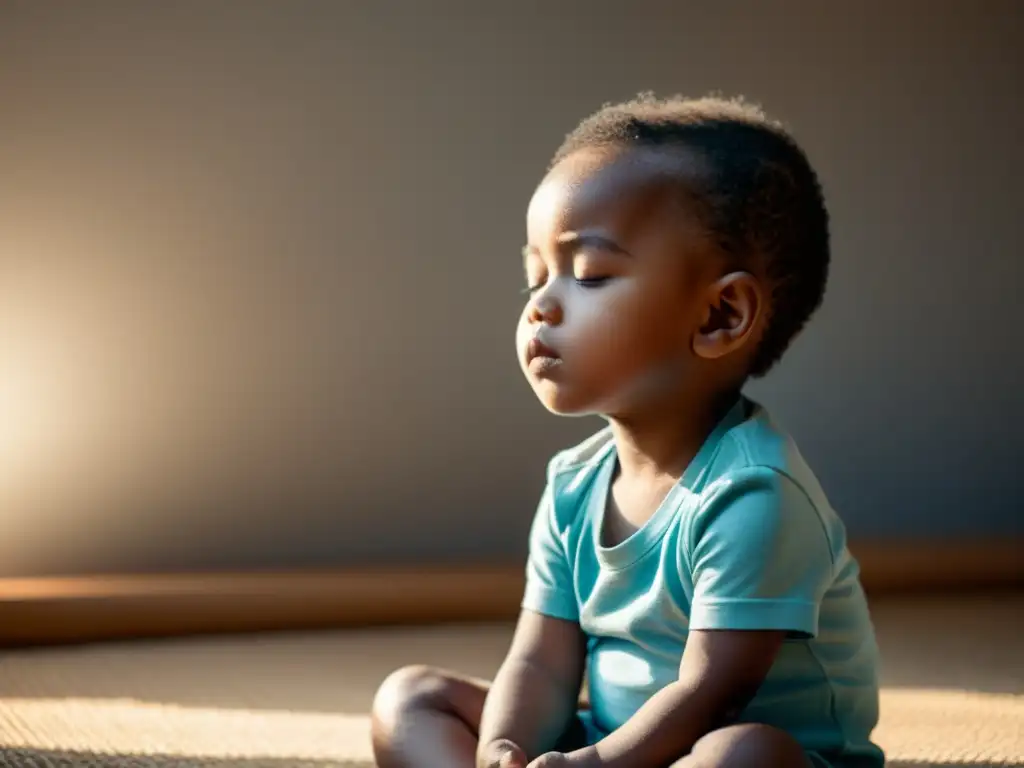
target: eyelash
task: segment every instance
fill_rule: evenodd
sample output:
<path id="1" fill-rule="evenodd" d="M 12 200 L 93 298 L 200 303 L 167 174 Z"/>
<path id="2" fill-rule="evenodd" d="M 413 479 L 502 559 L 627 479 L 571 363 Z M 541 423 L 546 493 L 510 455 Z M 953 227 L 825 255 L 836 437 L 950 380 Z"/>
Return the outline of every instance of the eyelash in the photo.
<path id="1" fill-rule="evenodd" d="M 598 278 L 577 278 L 576 283 L 584 288 L 595 288 L 599 287 L 610 280 L 610 277 L 602 277 Z M 544 287 L 544 283 L 540 283 L 536 285 L 528 286 L 522 290 L 522 294 L 531 295 Z"/>

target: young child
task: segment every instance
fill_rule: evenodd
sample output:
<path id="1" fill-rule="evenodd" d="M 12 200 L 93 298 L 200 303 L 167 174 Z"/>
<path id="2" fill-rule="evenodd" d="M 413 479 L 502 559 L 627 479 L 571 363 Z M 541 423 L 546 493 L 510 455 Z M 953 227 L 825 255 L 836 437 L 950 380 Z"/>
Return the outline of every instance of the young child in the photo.
<path id="1" fill-rule="evenodd" d="M 847 551 L 845 529 L 793 442 L 763 408 L 740 394 L 746 380 L 768 373 L 822 301 L 830 257 L 828 218 L 817 176 L 795 141 L 758 109 L 741 101 L 643 98 L 597 111 L 567 137 L 528 206 L 525 266 L 529 294 L 516 337 L 522 368 L 540 401 L 556 415 L 603 415 L 609 426 L 580 445 L 554 456 L 532 528 L 522 612 L 506 659 L 492 685 L 438 669 L 411 667 L 392 674 L 379 689 L 373 712 L 373 748 L 380 768 L 547 768 L 558 765 L 585 768 L 882 767 L 884 754 L 870 739 L 878 717 L 877 648 L 856 562 Z M 577 701 L 586 676 L 589 703 Z"/>

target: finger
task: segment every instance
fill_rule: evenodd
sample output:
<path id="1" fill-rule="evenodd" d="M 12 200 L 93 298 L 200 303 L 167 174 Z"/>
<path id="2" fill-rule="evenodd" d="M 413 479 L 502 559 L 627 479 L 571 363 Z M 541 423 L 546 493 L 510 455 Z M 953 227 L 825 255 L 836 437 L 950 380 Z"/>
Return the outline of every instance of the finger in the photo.
<path id="1" fill-rule="evenodd" d="M 526 768 L 527 761 L 521 749 L 513 742 L 506 740 L 500 740 L 490 745 L 488 752 L 488 757 L 487 764 L 492 768 Z"/>

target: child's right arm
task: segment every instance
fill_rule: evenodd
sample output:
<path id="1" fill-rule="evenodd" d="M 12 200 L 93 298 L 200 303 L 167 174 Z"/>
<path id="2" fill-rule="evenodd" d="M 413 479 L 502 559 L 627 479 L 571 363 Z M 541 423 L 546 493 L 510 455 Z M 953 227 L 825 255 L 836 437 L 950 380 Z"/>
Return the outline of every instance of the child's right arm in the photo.
<path id="1" fill-rule="evenodd" d="M 550 617 L 524 609 L 520 615 L 510 649 L 495 679 L 485 704 L 479 731 L 478 765 L 482 768 L 496 768 L 510 741 L 530 759 L 552 749 L 575 715 L 584 673 L 586 643 L 584 635 L 577 622 Z"/>

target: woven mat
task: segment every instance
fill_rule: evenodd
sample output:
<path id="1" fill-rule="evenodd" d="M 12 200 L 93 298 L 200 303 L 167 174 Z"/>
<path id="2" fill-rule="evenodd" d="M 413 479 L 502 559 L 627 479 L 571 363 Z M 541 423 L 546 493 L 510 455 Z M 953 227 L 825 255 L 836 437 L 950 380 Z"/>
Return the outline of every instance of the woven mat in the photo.
<path id="1" fill-rule="evenodd" d="M 140 768 L 313 768 L 371 766 L 366 713 L 377 682 L 392 668 L 411 662 L 437 664 L 484 677 L 492 674 L 509 642 L 509 626 L 479 626 L 402 630 L 265 635 L 193 639 L 19 651 L 0 656 L 0 766 L 82 766 Z M 1024 594 L 880 600 L 872 604 L 884 654 L 882 720 L 876 735 L 894 767 L 1024 765 Z"/>

